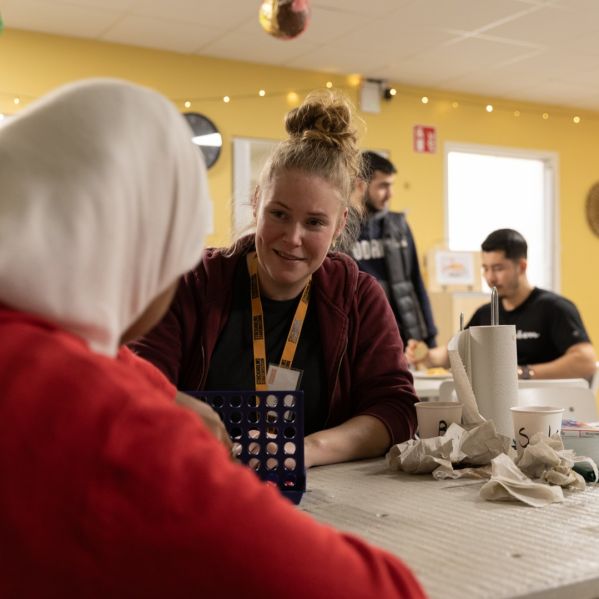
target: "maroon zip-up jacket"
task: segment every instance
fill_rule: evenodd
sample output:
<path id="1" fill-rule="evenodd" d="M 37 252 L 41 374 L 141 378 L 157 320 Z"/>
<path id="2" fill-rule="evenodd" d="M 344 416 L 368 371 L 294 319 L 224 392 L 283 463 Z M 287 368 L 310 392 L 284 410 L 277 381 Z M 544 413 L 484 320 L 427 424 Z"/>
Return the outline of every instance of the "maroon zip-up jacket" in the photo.
<path id="1" fill-rule="evenodd" d="M 352 259 L 343 254 L 333 252 L 328 255 L 321 266 L 313 275 L 311 301 L 316 306 L 326 371 L 328 406 L 327 428 L 338 425 L 357 415 L 369 415 L 377 418 L 386 426 L 394 444 L 410 439 L 416 431 L 415 396 L 412 376 L 409 372 L 395 318 L 382 289 L 373 277 L 360 271 Z M 164 318 L 147 336 L 130 345 L 135 352 L 156 365 L 181 390 L 200 390 L 204 386 L 215 345 L 227 321 L 231 305 L 234 275 L 237 264 L 254 247 L 247 240 L 231 255 L 226 255 L 219 249 L 206 250 L 201 264 L 183 278 L 172 306 Z"/>

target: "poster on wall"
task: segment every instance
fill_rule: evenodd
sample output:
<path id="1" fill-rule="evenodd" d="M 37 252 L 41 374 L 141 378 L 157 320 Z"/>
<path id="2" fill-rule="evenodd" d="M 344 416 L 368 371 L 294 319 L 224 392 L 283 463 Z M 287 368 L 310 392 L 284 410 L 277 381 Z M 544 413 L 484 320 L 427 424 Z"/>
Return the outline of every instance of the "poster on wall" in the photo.
<path id="1" fill-rule="evenodd" d="M 415 125 L 413 128 L 413 148 L 415 153 L 430 153 L 432 154 L 436 152 L 436 128 L 431 126 Z"/>
<path id="2" fill-rule="evenodd" d="M 474 287 L 477 283 L 477 276 L 481 275 L 475 270 L 474 257 L 473 252 L 438 251 L 435 256 L 435 267 L 437 282 L 440 286 L 464 285 L 470 287 Z"/>

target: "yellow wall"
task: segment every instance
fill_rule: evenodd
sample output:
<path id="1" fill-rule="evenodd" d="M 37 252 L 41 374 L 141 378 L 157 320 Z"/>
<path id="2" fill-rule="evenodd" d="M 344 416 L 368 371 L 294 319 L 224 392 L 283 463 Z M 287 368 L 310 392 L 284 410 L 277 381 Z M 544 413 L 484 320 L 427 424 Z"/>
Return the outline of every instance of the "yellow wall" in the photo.
<path id="1" fill-rule="evenodd" d="M 588 228 L 584 214 L 586 193 L 598 177 L 596 142 L 599 138 L 599 114 L 440 92 L 399 86 L 396 98 L 384 103 L 379 115 L 363 114 L 367 129 L 363 146 L 388 149 L 399 170 L 392 208 L 408 210 L 421 255 L 444 236 L 444 176 L 443 143 L 450 141 L 556 152 L 559 156 L 559 238 L 561 246 L 561 291 L 579 306 L 592 338 L 599 344 L 599 315 L 594 298 L 599 297 L 599 280 L 593 265 L 598 256 L 599 241 Z M 350 86 L 349 79 L 320 73 L 272 67 L 11 30 L 7 30 L 0 38 L 0 112 L 15 112 L 14 95 L 20 96 L 24 104 L 61 83 L 91 76 L 111 76 L 124 78 L 153 87 L 172 99 L 182 111 L 185 98 L 193 101 L 191 109 L 205 114 L 217 124 L 224 138 L 224 146 L 219 160 L 209 173 L 215 208 L 215 233 L 209 241 L 214 244 L 227 244 L 230 232 L 230 199 L 232 194 L 231 141 L 234 136 L 278 139 L 283 135 L 282 118 L 290 106 L 286 93 L 295 90 L 301 95 L 310 89 L 321 88 L 329 78 L 338 87 L 346 88 L 351 98 L 357 101 L 357 89 Z M 434 155 L 416 154 L 412 151 L 412 128 L 415 123 L 437 127 L 438 151 Z M 497 109 L 491 114 L 486 113 L 482 107 L 491 100 Z M 260 88 L 279 94 L 259 98 L 256 91 Z M 424 92 L 432 98 L 428 105 L 423 105 L 419 99 Z M 572 114 L 581 114 L 582 122 L 575 126 L 571 120 Z M 233 98 L 229 104 L 222 103 L 221 97 L 227 94 Z M 547 121 L 540 116 L 545 110 L 551 114 Z M 520 118 L 513 117 L 515 108 L 521 111 Z M 452 101 L 459 101 L 459 108 L 452 108 Z"/>

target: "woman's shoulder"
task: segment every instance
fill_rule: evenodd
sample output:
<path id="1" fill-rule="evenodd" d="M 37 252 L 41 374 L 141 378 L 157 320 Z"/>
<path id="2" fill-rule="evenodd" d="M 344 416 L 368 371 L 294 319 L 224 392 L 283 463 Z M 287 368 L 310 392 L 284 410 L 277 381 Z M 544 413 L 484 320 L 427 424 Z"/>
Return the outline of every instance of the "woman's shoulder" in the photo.
<path id="1" fill-rule="evenodd" d="M 348 310 L 351 303 L 360 302 L 366 296 L 376 299 L 383 292 L 376 279 L 367 273 L 360 271 L 355 261 L 346 254 L 339 252 L 332 252 L 327 255 L 322 265 L 315 274 L 317 286 L 328 299 L 344 310 Z"/>
<path id="2" fill-rule="evenodd" d="M 230 285 L 234 277 L 239 260 L 250 250 L 248 245 L 244 243 L 228 247 L 210 247 L 205 249 L 201 260 L 196 267 L 183 276 L 180 293 L 183 294 L 191 292 L 194 297 L 198 294 L 210 296 L 212 291 L 217 292 L 224 285 Z"/>
<path id="3" fill-rule="evenodd" d="M 320 268 L 316 271 L 314 275 L 325 288 L 330 285 L 334 287 L 341 285 L 345 287 L 354 287 L 357 283 L 359 272 L 357 265 L 353 259 L 344 253 L 338 252 L 330 252 L 325 258 Z"/>

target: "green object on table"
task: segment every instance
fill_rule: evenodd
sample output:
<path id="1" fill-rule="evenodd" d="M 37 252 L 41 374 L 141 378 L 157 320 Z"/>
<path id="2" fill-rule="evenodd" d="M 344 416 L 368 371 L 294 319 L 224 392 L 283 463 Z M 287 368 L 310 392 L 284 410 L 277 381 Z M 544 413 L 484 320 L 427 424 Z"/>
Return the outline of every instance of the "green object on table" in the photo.
<path id="1" fill-rule="evenodd" d="M 576 472 L 583 476 L 586 482 L 596 482 L 595 473 L 591 465 L 587 462 L 578 462 L 573 465 L 572 469 Z"/>

